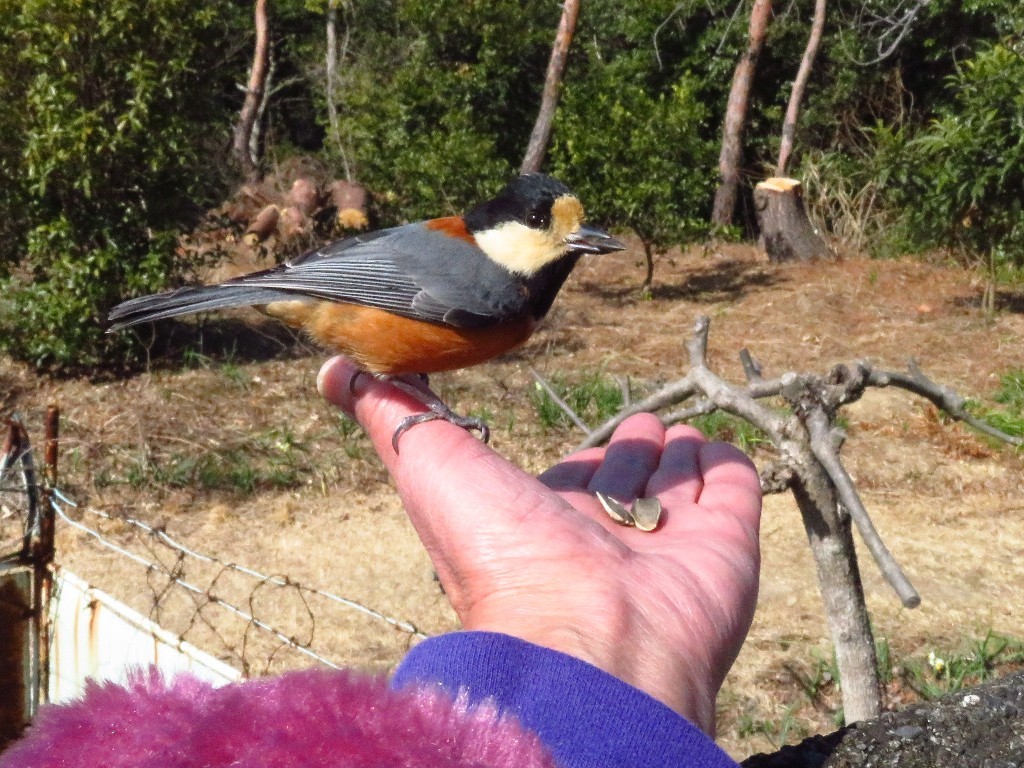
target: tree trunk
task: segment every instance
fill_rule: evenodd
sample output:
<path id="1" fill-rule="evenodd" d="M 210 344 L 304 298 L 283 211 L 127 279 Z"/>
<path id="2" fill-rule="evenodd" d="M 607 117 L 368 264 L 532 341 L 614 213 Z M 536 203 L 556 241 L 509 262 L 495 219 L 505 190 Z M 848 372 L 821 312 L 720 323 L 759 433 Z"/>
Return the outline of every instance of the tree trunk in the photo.
<path id="1" fill-rule="evenodd" d="M 824 30 L 826 15 L 826 0 L 816 0 L 815 11 L 811 30 L 797 75 L 794 81 L 784 120 L 778 160 L 775 172 L 776 177 L 785 176 L 789 159 L 792 152 L 797 121 L 805 89 L 811 73 Z"/>
<path id="2" fill-rule="evenodd" d="M 786 178 L 771 178 L 759 183 L 754 189 L 754 203 L 763 246 L 771 262 L 808 261 L 818 258 L 832 258 L 833 254 L 828 245 L 815 230 L 807 217 L 803 203 L 802 188 L 799 181 Z"/>
<path id="3" fill-rule="evenodd" d="M 253 60 L 245 98 L 233 135 L 232 152 L 235 163 L 247 180 L 256 180 L 259 176 L 258 158 L 252 150 L 252 139 L 266 88 L 269 66 L 269 27 L 266 4 L 266 0 L 256 0 L 254 14 L 256 36 Z"/>
<path id="4" fill-rule="evenodd" d="M 579 0 L 565 0 L 562 14 L 546 75 L 541 105 L 520 170 L 522 174 L 539 172 L 549 142 L 554 114 L 557 104 L 560 87 L 576 25 L 579 12 Z"/>
<path id="5" fill-rule="evenodd" d="M 742 153 L 742 137 L 748 105 L 751 86 L 758 58 L 761 52 L 772 8 L 770 0 L 755 0 L 751 13 L 748 40 L 748 48 L 736 66 L 727 105 L 719 163 L 719 186 L 716 192 L 711 222 L 720 226 L 728 226 L 733 220 L 738 194 Z"/>
<path id="6" fill-rule="evenodd" d="M 325 92 L 330 132 L 340 156 L 346 180 L 351 181 L 352 175 L 344 145 L 342 141 L 337 107 L 334 90 L 339 56 L 337 41 L 337 12 L 339 0 L 329 0 L 326 19 Z M 343 55 L 347 45 L 349 32 L 346 28 L 345 40 L 343 47 Z"/>
<path id="7" fill-rule="evenodd" d="M 844 718 L 847 724 L 876 717 L 881 713 L 881 701 L 876 652 L 855 551 L 849 515 L 840 515 L 835 490 L 823 479 L 826 473 L 811 455 L 803 457 L 807 470 L 791 488 L 801 513 L 814 559 L 827 622 L 835 651 L 842 695 Z"/>

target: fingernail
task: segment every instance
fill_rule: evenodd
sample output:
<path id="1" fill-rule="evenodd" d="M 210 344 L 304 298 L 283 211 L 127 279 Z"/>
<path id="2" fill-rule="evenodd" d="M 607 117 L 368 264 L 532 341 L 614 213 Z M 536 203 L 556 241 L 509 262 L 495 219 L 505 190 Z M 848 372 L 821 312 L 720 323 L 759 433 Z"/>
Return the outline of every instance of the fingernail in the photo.
<path id="1" fill-rule="evenodd" d="M 340 400 L 345 398 L 349 395 L 348 378 L 344 387 L 339 387 L 340 375 L 343 371 L 347 374 L 351 372 L 348 362 L 343 356 L 337 356 L 326 361 L 321 367 L 317 375 L 316 386 L 320 395 L 330 402 L 340 405 Z"/>
<path id="2" fill-rule="evenodd" d="M 321 396 L 326 398 L 324 390 L 324 382 L 327 370 L 333 361 L 333 359 L 324 363 L 319 370 L 317 375 L 316 384 L 317 391 Z"/>

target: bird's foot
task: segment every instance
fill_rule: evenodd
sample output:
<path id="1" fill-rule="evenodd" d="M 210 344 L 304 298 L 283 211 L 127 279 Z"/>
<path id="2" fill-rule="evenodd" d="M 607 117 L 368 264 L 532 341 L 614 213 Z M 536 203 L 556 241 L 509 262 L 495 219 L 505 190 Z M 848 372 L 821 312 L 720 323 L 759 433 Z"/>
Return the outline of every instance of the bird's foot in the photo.
<path id="1" fill-rule="evenodd" d="M 401 421 L 392 436 L 392 445 L 396 453 L 399 453 L 398 441 L 402 434 L 415 425 L 436 420 L 443 420 L 467 430 L 474 430 L 478 432 L 482 441 L 486 444 L 489 440 L 489 428 L 483 420 L 476 417 L 462 416 L 454 412 L 435 394 L 400 377 L 389 377 L 392 384 L 414 397 L 429 408 L 428 412 L 409 416 Z M 419 377 L 425 385 L 426 375 Z"/>
<path id="2" fill-rule="evenodd" d="M 475 430 L 479 432 L 481 440 L 486 444 L 489 439 L 489 428 L 482 419 L 474 417 L 460 416 L 444 406 L 446 412 L 442 413 L 432 409 L 428 412 L 407 417 L 399 424 L 392 437 L 392 445 L 397 455 L 399 451 L 398 442 L 402 434 L 410 428 L 418 424 L 436 420 L 443 420 L 468 430 Z"/>

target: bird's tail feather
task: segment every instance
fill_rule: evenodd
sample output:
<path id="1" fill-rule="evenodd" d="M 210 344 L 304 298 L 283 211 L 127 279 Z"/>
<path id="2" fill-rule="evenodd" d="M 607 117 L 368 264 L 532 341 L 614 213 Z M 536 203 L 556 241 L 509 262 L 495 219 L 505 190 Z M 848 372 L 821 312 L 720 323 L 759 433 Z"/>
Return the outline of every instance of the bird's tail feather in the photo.
<path id="1" fill-rule="evenodd" d="M 275 301 L 301 299 L 301 296 L 284 291 L 229 283 L 210 286 L 186 287 L 174 291 L 131 299 L 116 306 L 108 315 L 109 333 L 144 322 L 160 320 L 191 313 L 235 307 L 267 304 Z"/>

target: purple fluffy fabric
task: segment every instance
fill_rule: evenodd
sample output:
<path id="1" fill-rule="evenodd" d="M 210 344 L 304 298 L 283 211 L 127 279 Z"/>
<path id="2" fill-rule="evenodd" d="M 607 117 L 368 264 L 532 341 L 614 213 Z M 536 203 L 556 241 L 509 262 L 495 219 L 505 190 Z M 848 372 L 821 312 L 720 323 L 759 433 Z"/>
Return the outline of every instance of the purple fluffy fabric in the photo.
<path id="1" fill-rule="evenodd" d="M 24 738 L 0 757 L 0 768 L 357 768 L 399 767 L 404 768 L 553 768 L 555 764 L 534 734 L 488 707 L 470 708 L 438 691 L 423 689 L 391 690 L 384 679 L 351 673 L 311 669 L 216 688 L 186 675 L 167 680 L 154 670 L 138 672 L 125 687 L 109 683 L 90 683 L 82 700 L 43 708 Z"/>

